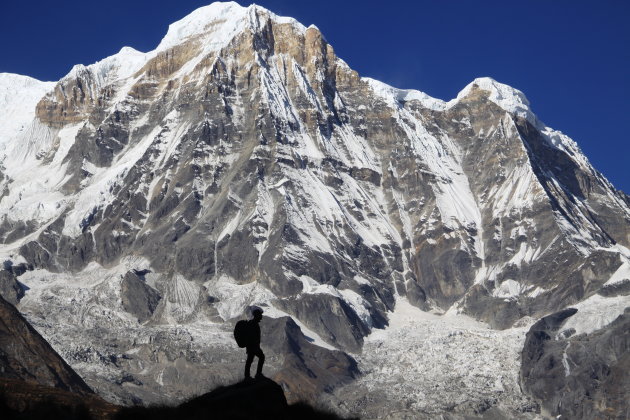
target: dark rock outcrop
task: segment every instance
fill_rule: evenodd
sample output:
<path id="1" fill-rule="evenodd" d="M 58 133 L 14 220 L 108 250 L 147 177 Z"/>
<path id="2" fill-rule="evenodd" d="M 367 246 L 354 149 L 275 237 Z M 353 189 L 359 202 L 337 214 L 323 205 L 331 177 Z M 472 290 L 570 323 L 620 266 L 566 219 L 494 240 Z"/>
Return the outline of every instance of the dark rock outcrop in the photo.
<path id="1" fill-rule="evenodd" d="M 337 297 L 329 295 L 307 295 L 297 299 L 278 300 L 277 304 L 282 309 L 302 320 L 308 327 L 319 332 L 328 341 L 336 344 L 345 349 L 355 352 L 359 352 L 363 341 L 363 336 L 370 332 L 367 327 L 345 301 Z"/>
<path id="2" fill-rule="evenodd" d="M 527 335 L 523 351 L 520 379 L 523 390 L 540 400 L 542 408 L 553 417 L 559 416 L 570 419 L 628 419 L 630 415 L 630 355 L 630 308 L 609 325 L 590 334 L 571 335 L 571 331 L 560 331 L 565 320 L 576 313 L 577 309 L 567 309 L 545 317 L 532 326 Z"/>
<path id="3" fill-rule="evenodd" d="M 218 388 L 208 393 L 186 402 L 176 407 L 145 407 L 124 408 L 117 413 L 115 420 L 128 420 L 193 419 L 205 419 L 210 418 L 223 419 L 290 420 L 294 419 L 313 420 L 335 420 L 341 418 L 336 415 L 319 410 L 303 403 L 288 405 L 281 386 L 267 378 L 246 381 L 229 386 Z"/>
<path id="4" fill-rule="evenodd" d="M 219 388 L 174 407 L 169 406 L 137 407 L 121 407 L 106 402 L 94 395 L 82 395 L 59 389 L 17 380 L 0 378 L 0 417 L 4 420 L 146 420 L 176 419 L 185 420 L 200 419 L 269 420 L 341 420 L 342 418 L 324 410 L 315 408 L 303 402 L 288 404 L 281 386 L 266 377 Z"/>
<path id="5" fill-rule="evenodd" d="M 2 269 L 0 269 L 0 296 L 15 306 L 25 294 L 25 287 L 16 279 L 23 274 L 28 270 L 32 270 L 33 269 L 32 265 L 28 265 L 24 263 L 15 264 L 10 260 L 4 261 Z"/>
<path id="6" fill-rule="evenodd" d="M 123 308 L 128 312 L 136 316 L 139 322 L 144 322 L 152 315 L 161 299 L 159 292 L 148 285 L 142 278 L 142 274 L 135 271 L 129 271 L 124 275 L 121 285 L 121 295 Z"/>
<path id="7" fill-rule="evenodd" d="M 6 270 L 0 270 L 0 296 L 4 298 L 7 301 L 14 305 L 18 303 L 20 299 L 24 296 L 24 290 L 17 280 L 16 276 L 10 271 Z"/>
<path id="8" fill-rule="evenodd" d="M 626 278 L 621 281 L 608 285 L 603 286 L 598 292 L 598 294 L 606 297 L 625 296 L 630 295 L 630 279 Z"/>

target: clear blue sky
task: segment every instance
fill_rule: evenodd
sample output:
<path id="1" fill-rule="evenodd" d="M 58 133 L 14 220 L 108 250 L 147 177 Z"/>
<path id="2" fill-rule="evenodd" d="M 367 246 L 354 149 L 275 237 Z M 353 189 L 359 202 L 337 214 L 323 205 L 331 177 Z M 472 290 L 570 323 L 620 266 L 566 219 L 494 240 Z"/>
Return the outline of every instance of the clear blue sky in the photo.
<path id="1" fill-rule="evenodd" d="M 397 87 L 418 89 L 440 99 L 449 99 L 476 77 L 489 76 L 523 91 L 529 99 L 533 110 L 546 124 L 571 136 L 595 166 L 618 188 L 630 193 L 630 140 L 627 128 L 630 122 L 630 2 L 623 0 L 512 0 L 355 1 L 333 0 L 306 1 L 290 0 L 257 0 L 259 4 L 281 15 L 294 17 L 306 25 L 317 25 L 342 59 L 362 75 L 375 78 Z M 144 52 L 154 49 L 170 24 L 210 1 L 191 0 L 26 1 L 5 0 L 0 7 L 0 71 L 24 74 L 43 80 L 59 80 L 75 63 L 89 64 L 115 53 L 126 44 Z"/>

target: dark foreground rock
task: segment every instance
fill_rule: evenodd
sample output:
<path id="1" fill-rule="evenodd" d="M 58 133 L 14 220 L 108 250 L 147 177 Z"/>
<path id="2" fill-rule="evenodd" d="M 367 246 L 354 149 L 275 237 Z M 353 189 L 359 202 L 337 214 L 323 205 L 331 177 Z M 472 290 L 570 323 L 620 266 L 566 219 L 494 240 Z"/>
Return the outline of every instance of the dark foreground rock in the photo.
<path id="1" fill-rule="evenodd" d="M 124 408 L 106 402 L 95 395 L 82 395 L 57 388 L 49 387 L 18 380 L 0 379 L 0 419 L 7 420 L 45 419 L 50 420 L 135 420 L 186 419 L 285 420 L 295 419 L 310 420 L 340 420 L 338 416 L 315 408 L 305 403 L 288 404 L 281 386 L 266 377 L 218 388 L 208 393 L 190 400 L 176 407 L 128 407 Z"/>
<path id="2" fill-rule="evenodd" d="M 568 318 L 576 313 L 577 309 L 566 309 L 543 318 L 532 326 L 527 335 L 522 355 L 521 378 L 522 389 L 541 401 L 542 408 L 551 416 L 572 419 L 630 419 L 630 345 L 630 307 L 623 314 L 606 327 L 592 333 L 571 336 L 571 331 L 562 331 L 562 326 Z"/>
<path id="3" fill-rule="evenodd" d="M 21 380 L 0 378 L 0 418 L 4 420 L 40 419 L 57 420 L 111 419 L 120 407 L 108 403 L 96 395 L 83 395 L 58 388 L 51 387 Z"/>
<path id="4" fill-rule="evenodd" d="M 125 408 L 119 411 L 115 418 L 116 420 L 157 419 L 209 419 L 271 419 L 275 420 L 292 419 L 310 419 L 333 420 L 341 418 L 333 414 L 318 410 L 304 403 L 288 404 L 281 386 L 266 377 L 242 382 L 230 386 L 218 388 L 211 392 L 195 398 L 176 407 L 143 407 Z"/>

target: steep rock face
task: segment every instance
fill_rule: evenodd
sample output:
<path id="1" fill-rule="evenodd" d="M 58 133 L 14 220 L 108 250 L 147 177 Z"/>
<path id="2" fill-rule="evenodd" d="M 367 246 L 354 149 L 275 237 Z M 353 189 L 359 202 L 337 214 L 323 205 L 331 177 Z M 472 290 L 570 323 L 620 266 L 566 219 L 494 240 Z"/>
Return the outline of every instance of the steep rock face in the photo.
<path id="1" fill-rule="evenodd" d="M 577 309 L 568 309 L 545 317 L 532 326 L 527 336 L 522 356 L 521 381 L 524 390 L 538 399 L 550 415 L 579 419 L 603 418 L 610 419 L 626 419 L 630 414 L 628 403 L 630 396 L 630 378 L 627 373 L 630 366 L 630 307 L 625 312 L 606 327 L 590 334 L 572 335 L 576 329 L 562 327 L 567 318 L 575 314 Z"/>
<path id="2" fill-rule="evenodd" d="M 16 308 L 0 296 L 0 370 L 2 378 L 13 379 L 20 379 L 25 381 L 62 389 L 80 394 L 92 394 L 92 390 L 84 382 L 22 316 Z"/>
<path id="3" fill-rule="evenodd" d="M 12 304 L 16 305 L 24 294 L 24 290 L 20 286 L 15 277 L 10 271 L 2 270 L 0 273 L 0 295 L 6 300 Z"/>
<path id="4" fill-rule="evenodd" d="M 630 212 L 626 196 L 612 187 L 589 163 L 572 140 L 538 122 L 521 92 L 486 78 L 475 80 L 448 104 L 416 91 L 399 90 L 360 76 L 337 57 L 318 29 L 278 16 L 260 7 L 214 3 L 173 24 L 157 49 L 147 54 L 128 49 L 90 66 L 78 66 L 30 107 L 32 123 L 28 131 L 6 135 L 12 145 L 25 138 L 32 146 L 21 152 L 8 148 L 0 170 L 3 252 L 34 266 L 37 272 L 28 277 L 37 288 L 21 307 L 32 316 L 50 311 L 80 322 L 115 319 L 107 336 L 130 320 L 111 311 L 120 307 L 152 328 L 229 320 L 241 315 L 250 304 L 267 304 L 278 316 L 291 315 L 320 340 L 345 351 L 360 352 L 364 337 L 374 329 L 386 327 L 398 294 L 424 310 L 465 312 L 502 329 L 525 316 L 540 316 L 595 295 L 629 259 Z M 48 292 L 58 298 L 63 287 L 82 305 L 83 314 L 64 314 L 47 303 Z M 151 270 L 147 284 L 119 277 L 129 271 Z M 117 273 L 97 285 L 91 276 L 96 265 Z M 66 284 L 69 275 L 85 286 L 80 293 Z"/>

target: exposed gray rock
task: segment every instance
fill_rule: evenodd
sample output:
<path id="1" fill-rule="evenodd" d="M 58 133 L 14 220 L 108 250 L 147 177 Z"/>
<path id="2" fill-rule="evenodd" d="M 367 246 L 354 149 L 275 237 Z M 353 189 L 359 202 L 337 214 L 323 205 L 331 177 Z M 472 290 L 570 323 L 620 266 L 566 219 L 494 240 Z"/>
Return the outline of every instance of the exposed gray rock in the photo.
<path id="1" fill-rule="evenodd" d="M 268 355 L 280 356 L 281 364 L 273 375 L 274 380 L 280 383 L 285 390 L 289 402 L 311 399 L 313 395 L 317 395 L 329 391 L 337 386 L 352 381 L 359 373 L 356 363 L 351 357 L 340 351 L 332 351 L 315 345 L 309 342 L 300 329 L 291 318 L 284 317 L 275 319 L 265 317 L 261 325 L 262 345 Z"/>
<path id="2" fill-rule="evenodd" d="M 0 224 L 0 239 L 1 243 L 10 243 L 20 239 L 24 237 L 29 234 L 33 233 L 37 228 L 37 224 L 31 221 L 15 221 L 17 222 L 8 221 L 5 217 Z"/>
<path id="3" fill-rule="evenodd" d="M 28 270 L 32 270 L 33 266 L 23 263 L 15 265 L 11 260 L 8 260 L 3 263 L 3 269 L 0 269 L 0 295 L 11 304 L 16 305 L 25 294 L 25 286 L 18 281 L 17 277 L 23 274 Z"/>
<path id="4" fill-rule="evenodd" d="M 571 333 L 557 334 L 565 320 L 576 313 L 577 309 L 567 309 L 543 318 L 534 325 L 528 333 L 522 355 L 521 382 L 524 391 L 538 399 L 545 410 L 552 417 L 560 416 L 573 419 L 591 419 L 595 418 L 616 419 L 627 419 L 630 415 L 630 375 L 630 307 L 624 313 L 608 326 L 590 334 L 571 335 Z"/>
<path id="5" fill-rule="evenodd" d="M 311 295 L 307 294 L 298 299 L 285 299 L 277 301 L 277 306 L 304 322 L 306 326 L 320 333 L 325 340 L 336 343 L 342 348 L 354 352 L 360 351 L 363 338 L 367 333 L 368 328 L 345 301 L 336 296 L 326 295 Z"/>
<path id="6" fill-rule="evenodd" d="M 4 270 L 0 270 L 0 295 L 11 304 L 16 305 L 19 301 L 24 295 L 24 290 L 17 280 L 16 276 L 10 271 Z"/>
<path id="7" fill-rule="evenodd" d="M 143 322 L 150 318 L 157 306 L 161 298 L 159 292 L 146 284 L 142 277 L 143 273 L 135 271 L 130 271 L 125 274 L 121 283 L 121 292 L 122 304 L 125 310 L 137 317 L 139 322 Z"/>
<path id="8" fill-rule="evenodd" d="M 600 290 L 599 288 L 598 294 L 608 297 L 621 296 L 625 296 L 630 295 L 630 279 L 624 279 L 620 281 L 609 285 L 604 285 Z"/>

